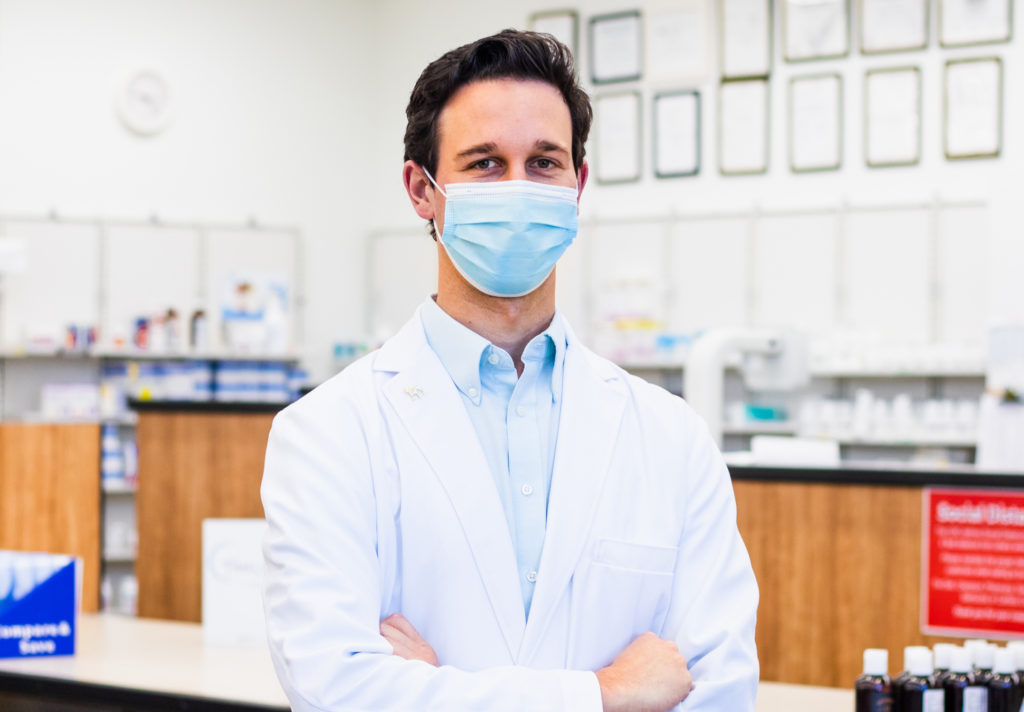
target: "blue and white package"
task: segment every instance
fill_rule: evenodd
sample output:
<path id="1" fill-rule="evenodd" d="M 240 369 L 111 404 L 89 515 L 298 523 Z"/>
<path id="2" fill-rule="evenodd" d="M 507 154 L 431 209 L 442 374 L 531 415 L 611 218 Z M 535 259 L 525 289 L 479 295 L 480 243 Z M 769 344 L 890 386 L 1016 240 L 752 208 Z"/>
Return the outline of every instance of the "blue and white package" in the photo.
<path id="1" fill-rule="evenodd" d="M 81 560 L 62 555 L 5 551 L 0 551 L 0 658 L 73 655 L 75 651 L 75 633 L 79 604 Z"/>

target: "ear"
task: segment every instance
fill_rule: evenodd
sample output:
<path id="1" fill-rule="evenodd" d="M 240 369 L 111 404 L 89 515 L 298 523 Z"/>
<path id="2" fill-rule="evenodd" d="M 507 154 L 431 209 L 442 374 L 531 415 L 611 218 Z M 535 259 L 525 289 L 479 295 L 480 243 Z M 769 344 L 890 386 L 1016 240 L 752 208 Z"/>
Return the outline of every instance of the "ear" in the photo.
<path id="1" fill-rule="evenodd" d="M 422 168 L 412 160 L 407 160 L 403 167 L 403 180 L 407 193 L 418 216 L 426 220 L 431 220 L 435 218 L 434 196 L 434 188 L 427 178 Z"/>
<path id="2" fill-rule="evenodd" d="M 578 194 L 577 200 L 581 197 L 583 190 L 587 182 L 589 175 L 589 165 L 585 159 L 577 172 Z"/>

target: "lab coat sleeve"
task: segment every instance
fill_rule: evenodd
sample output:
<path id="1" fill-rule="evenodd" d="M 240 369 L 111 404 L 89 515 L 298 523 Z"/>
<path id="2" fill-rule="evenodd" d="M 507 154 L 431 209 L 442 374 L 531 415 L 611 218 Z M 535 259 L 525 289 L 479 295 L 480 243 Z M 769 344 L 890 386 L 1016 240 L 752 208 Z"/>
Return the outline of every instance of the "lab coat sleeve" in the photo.
<path id="1" fill-rule="evenodd" d="M 684 416 L 685 428 L 694 434 L 684 465 L 682 498 L 686 519 L 679 548 L 672 601 L 663 630 L 663 637 L 674 640 L 687 660 L 695 688 L 678 709 L 688 712 L 709 711 L 754 712 L 759 670 L 755 639 L 755 630 L 759 593 L 747 551 L 738 531 L 735 499 L 729 473 L 719 452 L 702 421 L 686 406 Z"/>
<path id="2" fill-rule="evenodd" d="M 284 690 L 295 712 L 470 710 L 508 711 L 533 710 L 602 710 L 597 676 L 587 671 L 539 670 L 510 666 L 471 672 L 398 658 L 379 632 L 382 591 L 382 568 L 377 555 L 377 514 L 370 453 L 376 442 L 366 434 L 366 422 L 353 398 L 346 405 L 316 406 L 323 398 L 313 392 L 310 404 L 300 402 L 276 416 L 270 435 L 261 492 L 269 528 L 264 544 L 264 601 L 268 638 L 273 662 Z"/>

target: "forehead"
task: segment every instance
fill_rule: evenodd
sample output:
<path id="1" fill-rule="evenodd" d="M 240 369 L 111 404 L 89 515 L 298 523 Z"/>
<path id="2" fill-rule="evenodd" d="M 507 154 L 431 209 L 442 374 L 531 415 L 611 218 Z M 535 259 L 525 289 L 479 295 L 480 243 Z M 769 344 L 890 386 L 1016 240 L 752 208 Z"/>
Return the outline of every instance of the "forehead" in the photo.
<path id="1" fill-rule="evenodd" d="M 571 143 L 572 129 L 569 109 L 560 91 L 552 85 L 541 80 L 499 79 L 475 81 L 460 88 L 446 103 L 439 116 L 437 125 L 439 158 L 450 156 L 470 146 L 491 142 L 501 147 L 510 148 L 521 141 L 532 145 L 541 139 L 561 144 L 568 150 Z"/>

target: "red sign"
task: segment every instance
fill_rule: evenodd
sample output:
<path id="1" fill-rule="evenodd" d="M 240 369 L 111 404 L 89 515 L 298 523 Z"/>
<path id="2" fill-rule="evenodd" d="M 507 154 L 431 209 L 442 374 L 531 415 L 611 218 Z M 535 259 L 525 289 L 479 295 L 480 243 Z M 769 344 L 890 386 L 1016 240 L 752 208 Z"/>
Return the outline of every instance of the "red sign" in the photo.
<path id="1" fill-rule="evenodd" d="M 998 490 L 942 489 L 926 488 L 924 492 L 924 537 L 922 597 L 923 601 L 923 625 L 926 631 L 958 634 L 987 633 L 1007 636 L 1024 635 L 1024 492 Z"/>

